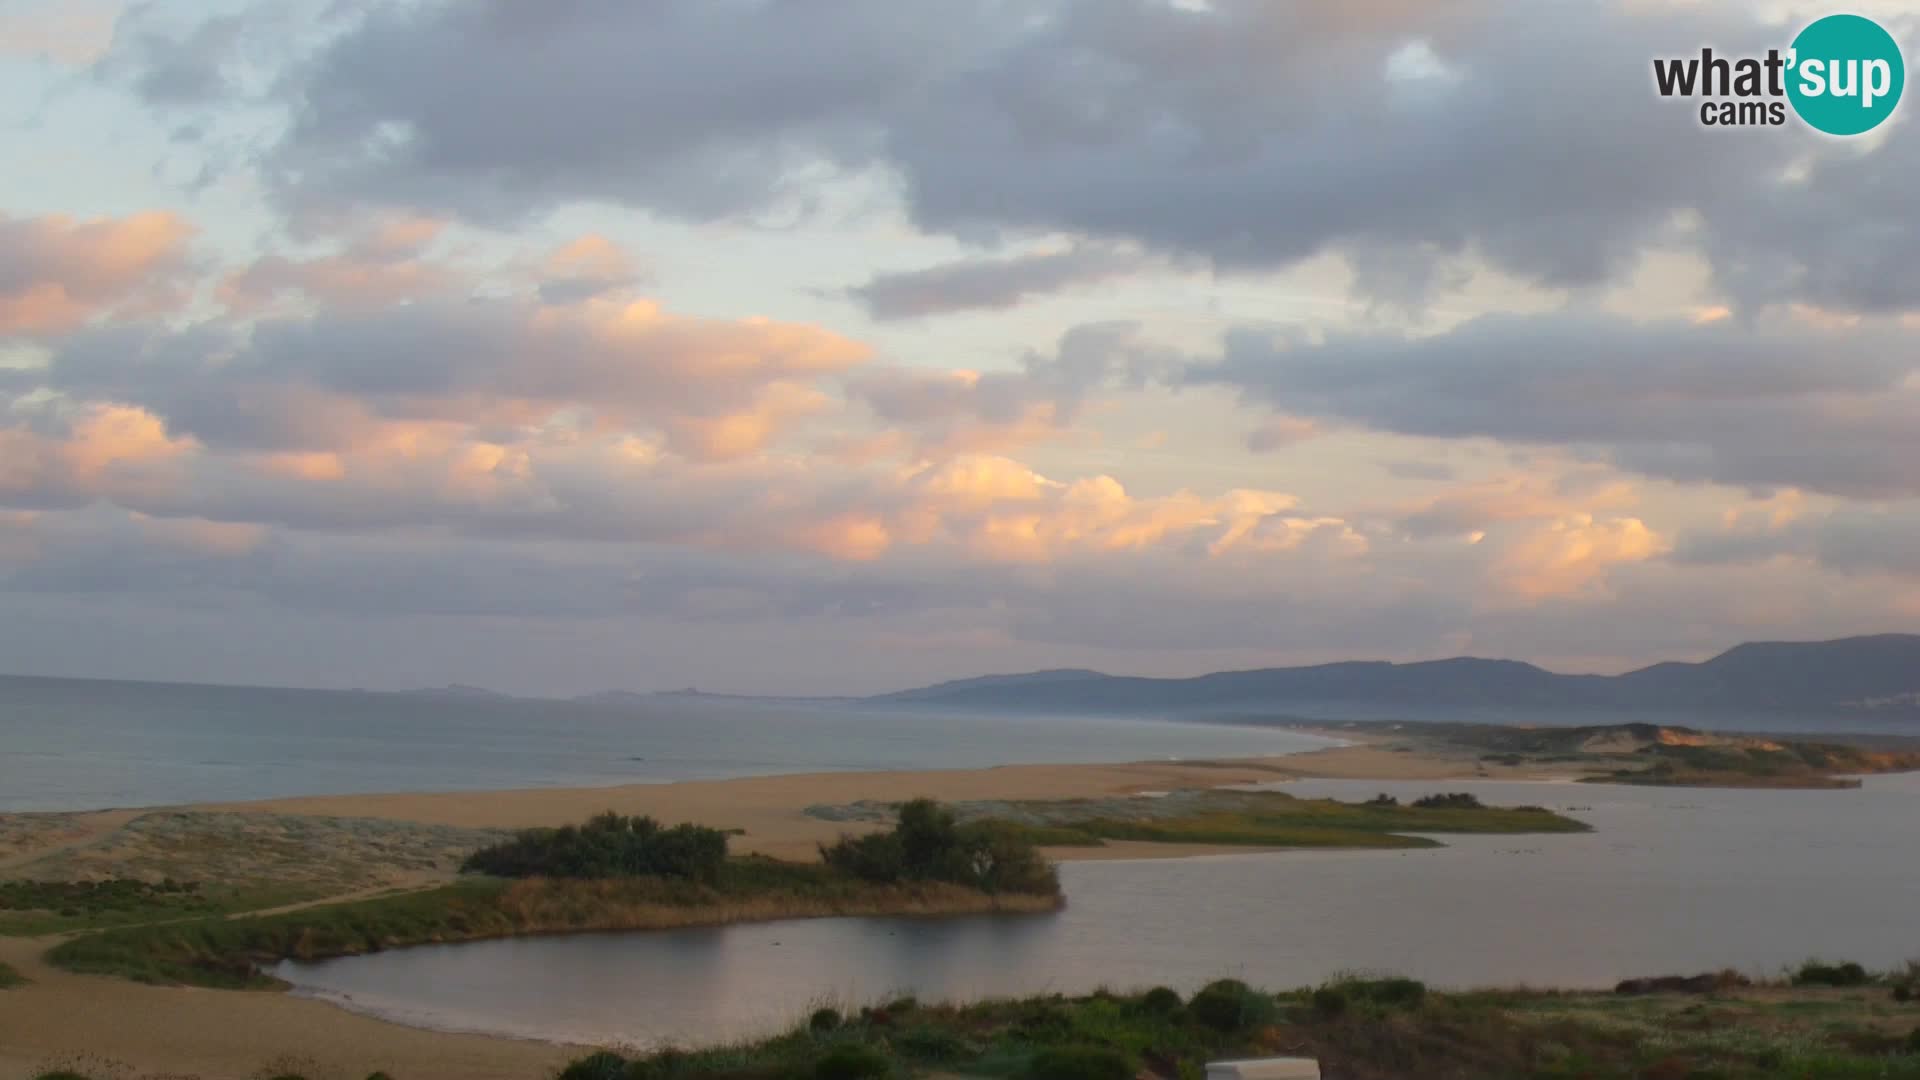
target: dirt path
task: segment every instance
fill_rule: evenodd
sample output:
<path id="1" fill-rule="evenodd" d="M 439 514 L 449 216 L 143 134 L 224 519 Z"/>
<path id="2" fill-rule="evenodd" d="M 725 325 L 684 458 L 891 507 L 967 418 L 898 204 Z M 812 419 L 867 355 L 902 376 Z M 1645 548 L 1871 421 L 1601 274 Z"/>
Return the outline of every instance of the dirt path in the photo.
<path id="1" fill-rule="evenodd" d="M 32 834 L 14 836 L 0 842 L 0 873 L 31 863 L 40 859 L 80 848 L 106 837 L 148 812 L 144 809 L 125 809 L 59 815 L 65 828 L 50 828 L 46 837 L 49 843 L 34 843 L 40 836 Z M 50 816 L 38 815 L 8 815 L 16 819 L 32 818 L 49 820 Z"/>

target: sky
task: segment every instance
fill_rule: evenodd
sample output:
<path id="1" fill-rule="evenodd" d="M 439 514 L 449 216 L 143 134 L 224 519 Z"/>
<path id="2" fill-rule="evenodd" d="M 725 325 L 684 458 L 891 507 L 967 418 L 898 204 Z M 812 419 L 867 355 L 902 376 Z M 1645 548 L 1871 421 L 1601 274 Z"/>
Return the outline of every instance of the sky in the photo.
<path id="1" fill-rule="evenodd" d="M 1868 136 L 1838 140 L 1801 125 L 1716 131 L 1652 89 L 1652 58 L 1782 47 L 1823 8 L 1749 3 L 1166 0 L 404 0 L 0 0 L 0 672 L 383 689 L 462 683 L 544 695 L 618 688 L 814 694 L 869 693 L 968 675 L 1066 666 L 1158 675 L 1359 658 L 1513 657 L 1572 672 L 1705 657 L 1741 641 L 1920 630 L 1920 155 L 1912 103 Z M 1911 4 L 1855 6 L 1916 42 Z"/>

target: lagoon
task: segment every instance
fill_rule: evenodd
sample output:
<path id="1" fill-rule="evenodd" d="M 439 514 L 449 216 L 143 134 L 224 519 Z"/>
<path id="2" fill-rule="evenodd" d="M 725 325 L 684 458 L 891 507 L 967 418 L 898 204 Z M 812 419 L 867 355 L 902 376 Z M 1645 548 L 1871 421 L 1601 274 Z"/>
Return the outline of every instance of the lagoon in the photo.
<path id="1" fill-rule="evenodd" d="M 1355 969 L 1402 972 L 1444 987 L 1509 986 L 1601 987 L 1630 976 L 1733 968 L 1767 976 L 1816 954 L 1890 968 L 1920 954 L 1920 774 L 1869 778 L 1861 790 L 1818 791 L 1684 789 L 1518 782 L 1447 783 L 1491 802 L 1541 804 L 1589 821 L 1594 833 L 1527 837 L 1447 836 L 1444 848 L 1409 851 L 1251 853 L 1190 859 L 1068 863 L 1061 869 L 1069 906 L 1055 915 L 938 919 L 824 919 L 689 930 L 513 940 L 424 947 L 277 969 L 304 994 L 417 1025 L 588 1043 L 705 1044 L 765 1034 L 792 1022 L 812 1003 L 860 1004 L 902 992 L 942 1000 L 1167 984 L 1186 990 L 1227 974 L 1272 987 L 1299 986 Z M 1438 790 L 1434 783 L 1312 781 L 1282 785 L 1296 794 L 1358 800 L 1384 791 L 1408 798 Z"/>

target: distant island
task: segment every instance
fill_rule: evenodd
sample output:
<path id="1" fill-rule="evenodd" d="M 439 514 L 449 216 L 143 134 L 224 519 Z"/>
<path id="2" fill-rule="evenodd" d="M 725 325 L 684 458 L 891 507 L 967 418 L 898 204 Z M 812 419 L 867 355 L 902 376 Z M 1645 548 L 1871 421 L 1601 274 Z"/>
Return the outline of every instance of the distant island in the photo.
<path id="1" fill-rule="evenodd" d="M 1614 676 L 1558 674 L 1522 661 L 1466 657 L 1413 663 L 1360 661 L 1215 673 L 1191 678 L 1149 678 L 1070 669 L 964 679 L 863 699 L 870 703 L 897 706 L 1066 712 L 1208 714 L 1340 711 L 1340 707 L 1397 710 L 1416 708 L 1564 710 L 1791 712 L 1912 717 L 1920 714 L 1920 634 L 1885 634 L 1816 642 L 1744 643 L 1702 663 L 1664 662 Z"/>

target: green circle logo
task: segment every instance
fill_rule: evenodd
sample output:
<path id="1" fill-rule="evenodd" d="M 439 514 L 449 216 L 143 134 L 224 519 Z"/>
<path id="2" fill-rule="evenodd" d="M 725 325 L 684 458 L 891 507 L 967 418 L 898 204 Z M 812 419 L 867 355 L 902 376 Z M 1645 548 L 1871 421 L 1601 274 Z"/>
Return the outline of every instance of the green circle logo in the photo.
<path id="1" fill-rule="evenodd" d="M 1897 41 L 1875 21 L 1857 15 L 1839 14 L 1822 18 L 1805 27 L 1793 41 L 1788 97 L 1800 118 L 1818 131 L 1837 136 L 1853 136 L 1872 130 L 1891 115 L 1900 99 L 1904 85 L 1904 60 Z"/>

